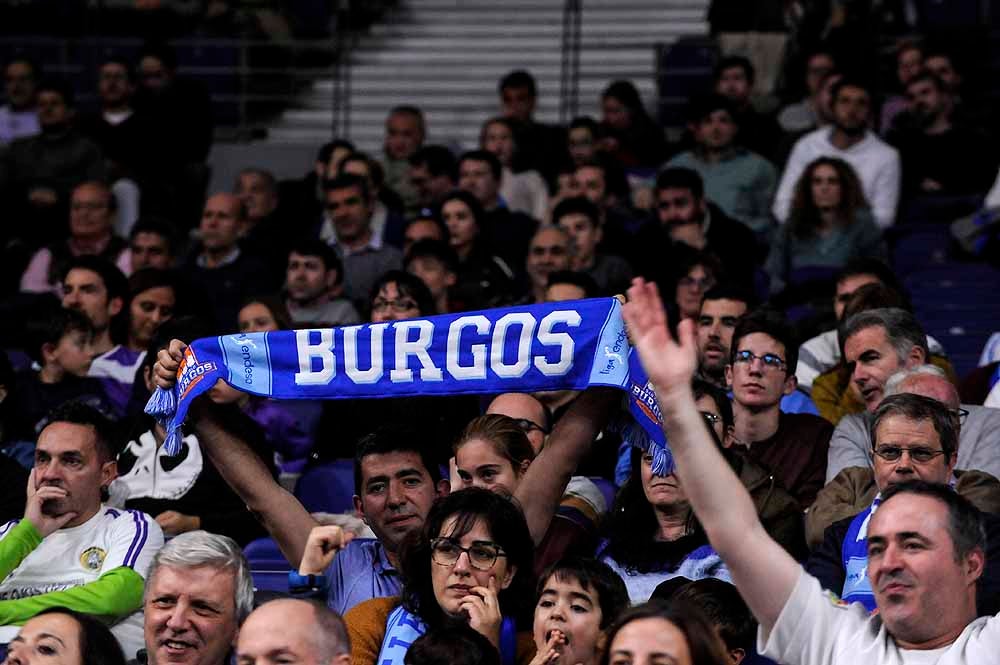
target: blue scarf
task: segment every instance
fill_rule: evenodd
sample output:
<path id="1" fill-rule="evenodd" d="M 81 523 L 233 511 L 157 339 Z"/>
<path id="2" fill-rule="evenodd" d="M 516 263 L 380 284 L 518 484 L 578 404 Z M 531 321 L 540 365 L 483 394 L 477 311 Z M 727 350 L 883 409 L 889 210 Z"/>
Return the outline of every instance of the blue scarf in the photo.
<path id="1" fill-rule="evenodd" d="M 842 545 L 842 561 L 845 572 L 845 582 L 840 595 L 843 600 L 849 602 L 860 602 L 870 612 L 876 608 L 876 601 L 867 574 L 867 532 L 869 523 L 881 500 L 881 495 L 877 494 L 870 507 L 857 515 L 850 524 Z"/>
<path id="2" fill-rule="evenodd" d="M 186 349 L 173 390 L 156 389 L 145 409 L 166 428 L 165 452 L 172 456 L 181 449 L 180 429 L 192 401 L 221 379 L 238 390 L 275 399 L 351 399 L 424 395 L 581 390 L 589 386 L 614 386 L 628 393 L 628 409 L 634 419 L 622 426 L 626 439 L 655 454 L 654 471 L 673 468 L 661 427 L 662 418 L 649 381 L 627 339 L 618 300 L 607 298 L 525 306 L 337 328 L 236 334 L 196 340 Z"/>
<path id="3" fill-rule="evenodd" d="M 409 612 L 401 604 L 391 612 L 387 620 L 385 634 L 377 660 L 375 665 L 403 665 L 406 652 L 415 640 L 427 632 L 427 626 L 419 617 Z M 502 665 L 514 665 L 516 656 L 517 640 L 513 619 L 504 618 L 501 626 L 500 643 L 500 652 Z"/>

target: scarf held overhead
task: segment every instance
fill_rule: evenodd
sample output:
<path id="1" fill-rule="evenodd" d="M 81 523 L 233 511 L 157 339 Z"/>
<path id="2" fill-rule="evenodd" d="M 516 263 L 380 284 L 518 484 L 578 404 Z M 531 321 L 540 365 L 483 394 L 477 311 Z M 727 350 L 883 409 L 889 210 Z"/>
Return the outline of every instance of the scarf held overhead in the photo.
<path id="1" fill-rule="evenodd" d="M 172 390 L 156 389 L 146 407 L 146 413 L 157 417 L 167 429 L 166 453 L 173 455 L 181 449 L 180 429 L 191 403 L 222 379 L 233 388 L 259 396 L 280 399 L 344 399 L 585 389 L 589 386 L 616 387 L 629 393 L 630 411 L 642 427 L 644 438 L 662 446 L 659 411 L 636 355 L 631 353 L 618 300 L 611 298 L 559 302 L 337 328 L 236 334 L 196 340 L 186 349 Z"/>

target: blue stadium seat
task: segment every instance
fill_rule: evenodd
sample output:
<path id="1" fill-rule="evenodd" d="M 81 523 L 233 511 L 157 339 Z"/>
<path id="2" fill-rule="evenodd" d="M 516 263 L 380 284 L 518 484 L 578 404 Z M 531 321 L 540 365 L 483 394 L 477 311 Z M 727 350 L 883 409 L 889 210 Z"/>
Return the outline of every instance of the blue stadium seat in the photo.
<path id="1" fill-rule="evenodd" d="M 250 565 L 251 574 L 253 578 L 255 589 L 265 591 L 288 592 L 288 573 L 292 568 L 272 538 L 259 538 L 248 544 L 244 549 L 244 553 Z"/>
<path id="2" fill-rule="evenodd" d="M 334 460 L 334 461 L 308 468 L 297 481 L 294 494 L 309 512 L 341 513 L 353 510 L 353 496 L 355 492 L 352 460 Z"/>

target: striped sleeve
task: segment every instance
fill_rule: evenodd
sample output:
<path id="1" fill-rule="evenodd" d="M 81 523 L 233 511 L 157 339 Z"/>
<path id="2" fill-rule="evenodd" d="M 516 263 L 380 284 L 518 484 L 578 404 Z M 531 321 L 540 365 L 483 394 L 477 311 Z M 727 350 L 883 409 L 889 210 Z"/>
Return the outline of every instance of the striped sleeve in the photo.
<path id="1" fill-rule="evenodd" d="M 144 578 L 154 555 L 163 545 L 164 537 L 158 524 L 148 515 L 140 511 L 130 510 L 120 512 L 108 509 L 105 519 L 114 520 L 110 542 L 110 548 L 104 560 L 103 573 L 121 567 L 130 568 Z"/>

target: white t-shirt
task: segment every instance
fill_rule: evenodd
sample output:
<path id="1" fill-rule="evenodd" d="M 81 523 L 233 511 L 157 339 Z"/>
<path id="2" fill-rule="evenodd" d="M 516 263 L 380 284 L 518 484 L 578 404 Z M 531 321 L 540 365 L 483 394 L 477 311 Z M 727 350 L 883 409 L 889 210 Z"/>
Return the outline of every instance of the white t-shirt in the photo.
<path id="1" fill-rule="evenodd" d="M 24 598 L 67 589 L 97 581 L 102 575 L 122 566 L 131 568 L 145 579 L 153 557 L 163 545 L 164 539 L 160 526 L 145 513 L 131 510 L 124 511 L 102 506 L 95 516 L 80 526 L 60 529 L 44 539 L 0 585 L 0 600 Z M 111 629 L 130 658 L 144 646 L 143 613 L 140 609 L 115 624 Z M 0 626 L 0 643 L 7 643 L 18 634 L 20 626 Z M 0 528 L 1 540 L 17 522 L 13 521 Z"/>
<path id="2" fill-rule="evenodd" d="M 795 588 L 769 635 L 761 628 L 758 633 L 758 648 L 762 654 L 778 662 L 794 665 L 987 665 L 1000 662 L 1000 617 L 981 617 L 971 622 L 952 644 L 943 648 L 925 651 L 900 649 L 889 635 L 878 616 L 870 616 L 860 603 L 847 604 L 831 592 L 823 590 L 815 578 L 802 571 Z"/>

